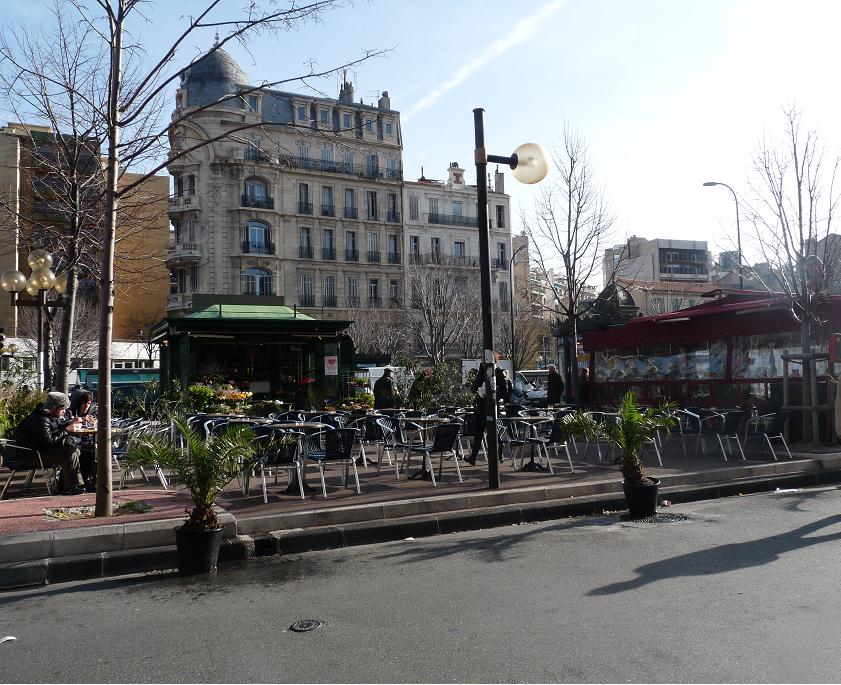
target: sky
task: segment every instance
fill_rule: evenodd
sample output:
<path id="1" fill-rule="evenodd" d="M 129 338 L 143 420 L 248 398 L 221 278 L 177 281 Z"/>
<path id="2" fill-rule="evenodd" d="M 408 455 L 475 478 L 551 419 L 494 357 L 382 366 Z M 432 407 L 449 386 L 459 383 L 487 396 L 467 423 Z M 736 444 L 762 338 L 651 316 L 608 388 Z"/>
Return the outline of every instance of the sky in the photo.
<path id="1" fill-rule="evenodd" d="M 701 187 L 707 180 L 725 181 L 748 202 L 753 153 L 762 137 L 779 138 L 783 128 L 783 108 L 794 104 L 834 158 L 840 146 L 841 92 L 836 86 L 839 51 L 836 33 L 841 21 L 841 3 L 832 1 L 712 0 L 364 0 L 325 14 L 322 21 L 279 36 L 257 35 L 246 49 L 233 44 L 229 50 L 255 84 L 306 74 L 310 63 L 323 70 L 359 57 L 364 50 L 389 49 L 387 53 L 353 68 L 356 97 L 373 104 L 381 90 L 389 91 L 392 107 L 402 113 L 404 178 L 445 178 L 449 162 L 459 161 L 473 183 L 473 107 L 484 107 L 486 146 L 490 154 L 508 155 L 522 142 L 535 142 L 552 152 L 567 125 L 585 138 L 597 178 L 616 217 L 617 242 L 628 236 L 707 240 L 711 250 L 731 249 L 735 217 L 733 198 L 726 189 Z M 187 16 L 206 4 L 199 0 L 164 0 L 146 6 L 147 22 L 132 29 L 151 59 L 166 48 Z M 36 27 L 46 16 L 35 1 L 0 0 L 0 16 Z M 537 189 L 517 184 L 509 174 L 506 180 L 516 233 L 521 209 L 533 207 Z M 309 93 L 308 85 L 331 97 L 338 97 L 339 76 L 288 86 L 283 89 Z M 185 61 L 213 45 L 212 30 L 206 30 L 178 55 Z M 222 0 L 222 7 L 240 8 L 243 0 Z M 747 252 L 751 240 L 742 232 Z"/>

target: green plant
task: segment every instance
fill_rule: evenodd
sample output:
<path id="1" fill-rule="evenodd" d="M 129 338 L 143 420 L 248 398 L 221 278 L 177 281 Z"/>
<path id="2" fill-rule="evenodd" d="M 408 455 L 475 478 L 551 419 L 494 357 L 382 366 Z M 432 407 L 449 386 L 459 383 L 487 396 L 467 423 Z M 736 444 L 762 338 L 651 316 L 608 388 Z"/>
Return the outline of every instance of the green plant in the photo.
<path id="1" fill-rule="evenodd" d="M 675 405 L 666 403 L 659 408 L 649 408 L 643 411 L 637 408 L 632 392 L 628 391 L 624 397 L 615 421 L 609 417 L 600 422 L 591 415 L 580 411 L 564 416 L 563 423 L 565 430 L 571 435 L 582 435 L 589 439 L 603 438 L 614 444 L 621 451 L 621 471 L 626 482 L 639 482 L 646 478 L 644 466 L 639 457 L 640 452 L 655 436 L 658 429 L 668 429 L 675 425 L 675 421 L 670 414 Z"/>
<path id="2" fill-rule="evenodd" d="M 445 362 L 430 369 L 425 369 L 416 376 L 409 389 L 407 400 L 408 405 L 416 409 L 443 406 L 468 406 L 473 404 L 473 398 L 469 388 L 462 385 L 460 364 L 456 362 Z"/>
<path id="3" fill-rule="evenodd" d="M 218 434 L 205 439 L 191 426 L 185 417 L 175 416 L 170 420 L 183 438 L 182 446 L 173 444 L 167 435 L 146 435 L 130 441 L 127 451 L 121 462 L 123 469 L 121 484 L 130 468 L 154 463 L 171 471 L 173 480 L 183 484 L 190 494 L 195 506 L 183 527 L 193 530 L 206 530 L 218 527 L 217 515 L 213 510 L 215 499 L 232 480 L 238 476 L 242 463 L 249 461 L 254 454 L 254 432 L 248 426 L 232 425 Z"/>
<path id="4" fill-rule="evenodd" d="M 215 394 L 213 388 L 202 384 L 193 384 L 188 387 L 187 392 L 194 410 L 198 412 L 205 412 L 207 408 L 213 400 Z"/>
<path id="5" fill-rule="evenodd" d="M 0 387 L 0 436 L 9 437 L 12 432 L 30 413 L 46 399 L 46 392 L 32 391 L 20 386 L 3 385 Z"/>

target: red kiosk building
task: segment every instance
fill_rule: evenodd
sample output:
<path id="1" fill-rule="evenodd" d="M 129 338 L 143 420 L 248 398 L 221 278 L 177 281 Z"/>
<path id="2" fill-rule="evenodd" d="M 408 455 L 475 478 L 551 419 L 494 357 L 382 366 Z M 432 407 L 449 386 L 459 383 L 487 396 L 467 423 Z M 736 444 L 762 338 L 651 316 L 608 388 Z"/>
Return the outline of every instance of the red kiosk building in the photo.
<path id="1" fill-rule="evenodd" d="M 632 390 L 640 403 L 654 405 L 669 400 L 683 407 L 740 408 L 768 411 L 782 407 L 783 355 L 800 353 L 800 324 L 789 297 L 758 292 L 720 290 L 709 294 L 716 299 L 699 305 L 667 314 L 634 318 L 623 324 L 582 333 L 583 347 L 590 355 L 590 394 L 594 405 L 617 405 L 628 390 Z M 833 331 L 841 330 L 841 297 L 827 297 L 818 305 L 821 326 L 813 326 L 812 351 L 828 354 L 831 358 L 817 361 L 819 404 L 829 404 L 827 383 L 828 361 L 832 361 L 836 346 L 830 343 Z M 790 361 L 790 377 L 800 377 L 802 366 Z M 799 383 L 791 383 L 798 391 L 788 401 L 800 404 Z"/>

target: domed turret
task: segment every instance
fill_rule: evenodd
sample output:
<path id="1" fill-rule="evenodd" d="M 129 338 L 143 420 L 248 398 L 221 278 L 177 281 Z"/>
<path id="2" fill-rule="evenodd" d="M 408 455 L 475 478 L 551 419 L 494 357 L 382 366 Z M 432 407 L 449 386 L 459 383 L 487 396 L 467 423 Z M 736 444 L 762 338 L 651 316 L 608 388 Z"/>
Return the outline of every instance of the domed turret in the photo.
<path id="1" fill-rule="evenodd" d="M 187 90 L 187 106 L 203 106 L 217 101 L 224 96 L 237 93 L 240 88 L 249 84 L 248 77 L 232 57 L 221 47 L 199 59 L 185 74 L 181 86 Z M 237 109 L 241 106 L 236 100 L 232 100 L 223 104 Z"/>

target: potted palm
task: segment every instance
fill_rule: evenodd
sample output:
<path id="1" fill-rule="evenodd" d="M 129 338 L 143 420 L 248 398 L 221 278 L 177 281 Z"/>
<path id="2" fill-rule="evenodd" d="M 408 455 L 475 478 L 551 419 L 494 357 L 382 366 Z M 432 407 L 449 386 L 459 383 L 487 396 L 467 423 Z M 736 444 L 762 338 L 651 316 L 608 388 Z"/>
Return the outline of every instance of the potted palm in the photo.
<path id="1" fill-rule="evenodd" d="M 144 435 L 131 440 L 121 463 L 123 468 L 122 481 L 131 468 L 151 464 L 170 470 L 173 482 L 181 484 L 189 491 L 194 507 L 184 524 L 176 530 L 176 543 L 181 575 L 215 572 L 223 532 L 213 508 L 216 498 L 229 483 L 240 474 L 244 464 L 249 463 L 254 453 L 254 433 L 249 427 L 234 424 L 218 434 L 206 439 L 195 430 L 184 417 L 174 417 L 170 420 L 182 440 L 173 442 L 169 435 L 161 434 Z"/>
<path id="2" fill-rule="evenodd" d="M 656 508 L 659 479 L 646 476 L 640 453 L 654 439 L 659 429 L 668 429 L 676 424 L 670 413 L 674 405 L 666 404 L 657 409 L 651 408 L 640 410 L 636 405 L 633 395 L 629 390 L 624 397 L 616 420 L 607 419 L 600 422 L 591 415 L 580 411 L 563 417 L 565 428 L 571 434 L 582 435 L 588 439 L 604 438 L 620 451 L 624 493 L 631 517 L 640 518 L 656 514 Z"/>

